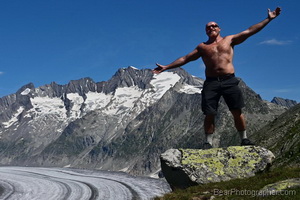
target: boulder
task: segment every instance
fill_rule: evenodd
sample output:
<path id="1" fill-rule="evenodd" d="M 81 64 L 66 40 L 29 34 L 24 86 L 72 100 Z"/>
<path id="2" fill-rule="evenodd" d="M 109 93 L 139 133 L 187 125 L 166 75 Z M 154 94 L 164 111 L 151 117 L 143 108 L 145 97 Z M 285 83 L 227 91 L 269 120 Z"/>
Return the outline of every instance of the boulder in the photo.
<path id="1" fill-rule="evenodd" d="M 206 150 L 196 149 L 170 149 L 160 155 L 162 172 L 172 189 L 179 188 L 186 188 L 190 186 L 214 182 L 227 181 L 233 179 L 250 177 L 269 168 L 271 165 L 275 157 L 272 152 L 262 147 L 256 146 L 232 146 L 225 148 L 214 148 Z"/>
<path id="2" fill-rule="evenodd" d="M 291 178 L 293 179 L 289 179 L 281 181 L 271 184 L 267 185 L 259 191 L 259 196 L 278 195 L 296 195 L 296 191 L 291 189 L 300 187 L 300 178 Z"/>

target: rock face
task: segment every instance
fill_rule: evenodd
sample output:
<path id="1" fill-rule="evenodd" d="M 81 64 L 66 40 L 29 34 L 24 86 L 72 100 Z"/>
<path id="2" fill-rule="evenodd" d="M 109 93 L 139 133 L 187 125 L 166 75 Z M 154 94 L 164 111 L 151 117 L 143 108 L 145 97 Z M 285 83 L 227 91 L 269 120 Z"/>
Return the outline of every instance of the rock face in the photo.
<path id="1" fill-rule="evenodd" d="M 279 116 L 273 121 L 265 126 L 252 136 L 251 140 L 257 141 L 256 144 L 260 146 L 264 146 L 270 150 L 275 154 L 276 158 L 274 162 L 274 167 L 284 166 L 295 167 L 300 167 L 300 108 L 300 104 L 299 104 L 289 109 L 287 112 L 286 112 Z"/>
<path id="2" fill-rule="evenodd" d="M 161 155 L 161 163 L 162 171 L 166 179 L 172 188 L 185 188 L 193 185 L 224 181 L 237 178 L 244 178 L 253 176 L 257 173 L 266 170 L 272 163 L 275 157 L 272 152 L 262 147 L 254 146 L 247 146 L 243 147 L 239 146 L 234 146 L 226 148 L 215 148 L 207 150 L 195 149 L 170 149 Z"/>
<path id="3" fill-rule="evenodd" d="M 279 97 L 274 97 L 271 102 L 275 104 L 280 105 L 285 107 L 290 108 L 298 104 L 297 101 L 288 99 L 284 99 Z"/>

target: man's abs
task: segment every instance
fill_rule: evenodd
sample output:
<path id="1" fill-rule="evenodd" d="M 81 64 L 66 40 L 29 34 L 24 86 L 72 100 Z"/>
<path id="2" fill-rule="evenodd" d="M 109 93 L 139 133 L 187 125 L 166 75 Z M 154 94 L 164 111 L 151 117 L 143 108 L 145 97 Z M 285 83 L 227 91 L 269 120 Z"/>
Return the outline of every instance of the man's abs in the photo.
<path id="1" fill-rule="evenodd" d="M 217 43 L 211 44 L 206 44 L 202 43 L 200 46 L 201 49 L 202 59 L 206 67 L 205 74 L 206 72 L 206 76 L 212 77 L 225 75 L 228 74 L 233 74 L 234 72 L 234 67 L 232 63 L 233 57 L 233 49 L 230 42 L 231 41 L 226 38 L 224 38 L 224 39 Z"/>
<path id="2" fill-rule="evenodd" d="M 206 67 L 205 72 L 206 77 L 216 77 L 225 75 L 230 74 L 234 74 L 235 72 L 234 68 L 232 64 L 226 63 L 225 65 L 225 63 L 222 65 L 207 65 L 206 63 Z"/>

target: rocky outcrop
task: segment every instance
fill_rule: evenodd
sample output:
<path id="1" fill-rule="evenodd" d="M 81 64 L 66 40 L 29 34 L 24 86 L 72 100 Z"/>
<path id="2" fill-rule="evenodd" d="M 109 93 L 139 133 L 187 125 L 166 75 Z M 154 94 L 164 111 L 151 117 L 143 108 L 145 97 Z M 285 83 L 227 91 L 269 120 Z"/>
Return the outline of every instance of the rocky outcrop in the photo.
<path id="1" fill-rule="evenodd" d="M 172 188 L 184 188 L 199 184 L 205 184 L 213 182 L 227 181 L 232 179 L 249 177 L 253 176 L 257 173 L 266 170 L 272 163 L 275 157 L 272 152 L 262 147 L 254 146 L 247 146 L 243 147 L 239 146 L 234 146 L 226 148 L 215 148 L 207 150 L 195 149 L 170 149 L 161 155 L 161 163 L 162 171 L 166 179 Z"/>
<path id="2" fill-rule="evenodd" d="M 290 189 L 300 187 L 300 178 L 291 178 L 293 179 L 289 179 L 281 181 L 267 185 L 258 192 L 259 196 L 278 195 L 278 194 L 283 195 L 283 194 L 288 195 L 295 195 L 296 193 L 296 191 Z M 289 190 L 291 191 L 286 191 Z"/>
<path id="3" fill-rule="evenodd" d="M 273 152 L 276 157 L 274 164 L 275 167 L 281 166 L 300 167 L 300 132 L 300 103 L 290 109 L 279 116 L 273 121 L 265 126 L 257 132 L 253 134 L 251 140 L 257 141 L 256 144 L 263 147 L 267 148 Z"/>
<path id="4" fill-rule="evenodd" d="M 297 101 L 288 99 L 284 99 L 279 97 L 274 97 L 271 101 L 272 103 L 282 106 L 289 108 L 290 108 L 298 104 Z"/>

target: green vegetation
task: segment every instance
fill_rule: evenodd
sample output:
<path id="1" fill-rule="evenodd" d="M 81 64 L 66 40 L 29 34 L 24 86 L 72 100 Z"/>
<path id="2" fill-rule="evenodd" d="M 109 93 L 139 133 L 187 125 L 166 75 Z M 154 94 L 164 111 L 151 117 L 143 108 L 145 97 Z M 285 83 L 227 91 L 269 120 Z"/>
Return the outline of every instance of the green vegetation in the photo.
<path id="1" fill-rule="evenodd" d="M 195 186 L 188 188 L 184 190 L 178 189 L 162 197 L 157 197 L 156 200 L 202 200 L 209 199 L 213 196 L 215 197 L 211 199 L 222 200 L 233 199 L 238 200 L 257 199 L 270 200 L 295 199 L 300 199 L 300 187 L 292 188 L 279 192 L 275 195 L 266 196 L 262 197 L 257 195 L 261 189 L 267 185 L 277 182 L 292 178 L 300 178 L 300 168 L 284 168 L 278 168 L 256 175 L 256 176 L 244 179 L 237 179 L 229 181 L 216 183 L 211 183 L 203 185 Z"/>

